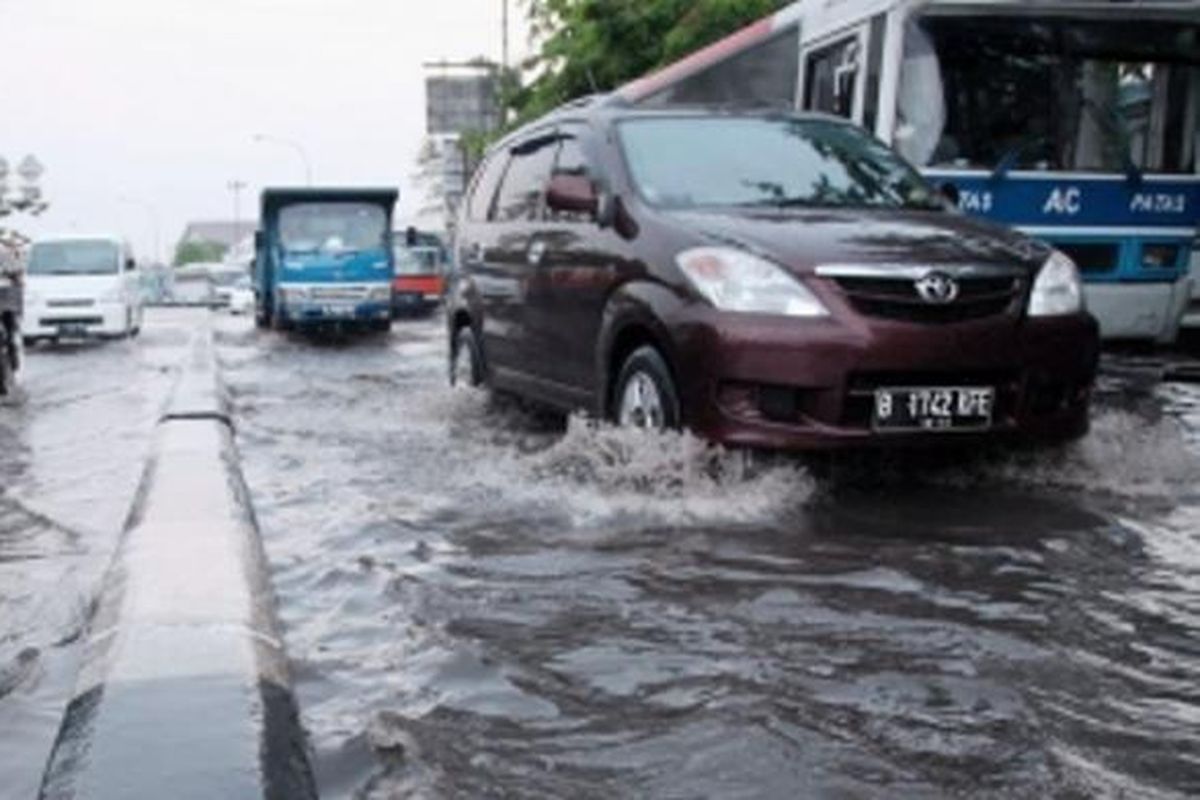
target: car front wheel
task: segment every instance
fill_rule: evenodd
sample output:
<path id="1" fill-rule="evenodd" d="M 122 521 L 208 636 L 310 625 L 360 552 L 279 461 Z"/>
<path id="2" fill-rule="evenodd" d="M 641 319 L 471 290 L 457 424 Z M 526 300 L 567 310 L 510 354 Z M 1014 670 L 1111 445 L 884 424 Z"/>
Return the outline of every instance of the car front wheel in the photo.
<path id="1" fill-rule="evenodd" d="M 663 358 L 655 348 L 647 346 L 635 350 L 625 361 L 619 373 L 615 388 L 613 413 L 614 421 L 622 427 L 632 427 L 650 430 L 678 429 L 681 419 L 680 405 L 673 377 Z"/>

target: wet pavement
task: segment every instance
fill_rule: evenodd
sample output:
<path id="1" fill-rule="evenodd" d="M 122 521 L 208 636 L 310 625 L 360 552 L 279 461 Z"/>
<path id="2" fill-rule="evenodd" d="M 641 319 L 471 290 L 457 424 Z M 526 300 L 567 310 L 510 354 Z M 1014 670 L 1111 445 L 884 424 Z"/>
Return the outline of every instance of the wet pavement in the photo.
<path id="1" fill-rule="evenodd" d="M 204 312 L 182 309 L 154 313 L 137 340 L 41 347 L 28 352 L 16 396 L 0 399 L 0 798 L 36 797 L 38 784 L 75 679 L 81 633 L 144 468 L 152 433 L 194 329 L 204 320 Z"/>
<path id="2" fill-rule="evenodd" d="M 716 452 L 687 436 L 648 437 L 552 419 L 445 385 L 444 332 L 438 319 L 399 322 L 391 336 L 324 344 L 254 330 L 248 320 L 223 316 L 216 319 L 218 352 L 233 401 L 239 446 L 264 537 L 323 797 L 1138 797 L 1189 797 L 1200 793 L 1200 386 L 1176 381 L 1151 358 L 1110 358 L 1090 437 L 1063 451 L 804 462 Z M 0 787 L 38 758 L 37 730 L 56 724 L 55 690 L 70 672 L 71 645 L 135 485 L 156 408 L 186 341 L 183 312 L 157 312 L 140 342 L 32 354 L 22 399 L 0 412 Z"/>

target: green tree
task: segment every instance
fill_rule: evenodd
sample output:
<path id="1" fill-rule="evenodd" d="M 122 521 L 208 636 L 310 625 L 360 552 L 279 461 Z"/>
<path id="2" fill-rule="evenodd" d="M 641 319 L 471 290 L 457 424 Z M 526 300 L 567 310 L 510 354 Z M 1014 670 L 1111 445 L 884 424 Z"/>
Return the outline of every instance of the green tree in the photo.
<path id="1" fill-rule="evenodd" d="M 528 84 L 510 93 L 507 100 L 518 122 L 533 118 L 570 99 L 594 92 L 608 91 L 719 39 L 787 4 L 787 0 L 526 0 L 534 36 L 540 41 L 540 51 L 524 66 L 527 73 L 537 76 Z"/>
<path id="2" fill-rule="evenodd" d="M 177 267 L 199 262 L 216 262 L 222 259 L 228 248 L 221 243 L 209 241 L 183 241 L 178 244 L 175 252 L 174 263 Z"/>

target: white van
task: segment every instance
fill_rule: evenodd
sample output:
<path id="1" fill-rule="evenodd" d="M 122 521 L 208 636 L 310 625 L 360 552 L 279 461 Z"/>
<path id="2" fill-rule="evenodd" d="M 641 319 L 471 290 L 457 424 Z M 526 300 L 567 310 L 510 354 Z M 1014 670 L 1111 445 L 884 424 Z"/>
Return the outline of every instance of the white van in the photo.
<path id="1" fill-rule="evenodd" d="M 135 262 L 129 245 L 117 237 L 105 235 L 89 236 L 72 236 L 39 239 L 30 249 L 27 262 L 23 337 L 26 344 L 46 339 L 89 337 L 117 338 L 137 335 L 140 330 L 143 313 Z"/>

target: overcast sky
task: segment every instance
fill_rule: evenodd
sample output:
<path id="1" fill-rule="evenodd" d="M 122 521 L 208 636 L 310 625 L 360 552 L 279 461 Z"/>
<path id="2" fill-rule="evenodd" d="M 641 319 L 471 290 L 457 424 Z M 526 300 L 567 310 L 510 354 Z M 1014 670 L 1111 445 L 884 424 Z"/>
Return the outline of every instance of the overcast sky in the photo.
<path id="1" fill-rule="evenodd" d="M 137 202 L 152 204 L 159 214 L 163 254 L 167 257 L 188 219 L 233 218 L 233 196 L 226 185 L 236 177 L 250 185 L 242 194 L 242 216 L 252 215 L 261 186 L 303 183 L 300 157 L 286 147 L 253 142 L 257 132 L 299 140 L 310 154 L 316 183 L 331 185 L 388 185 L 401 187 L 400 217 L 410 216 L 419 204 L 409 183 L 424 130 L 424 61 L 501 56 L 501 0 L 0 0 L 0 50 L 3 54 L 0 129 L 0 153 L 12 163 L 31 152 L 47 167 L 41 183 L 52 208 L 39 218 L 15 217 L 17 226 L 30 233 L 115 230 L 128 236 L 142 255 L 153 251 L 154 231 L 150 213 Z M 510 39 L 514 59 L 528 51 L 522 5 L 511 0 Z"/>

